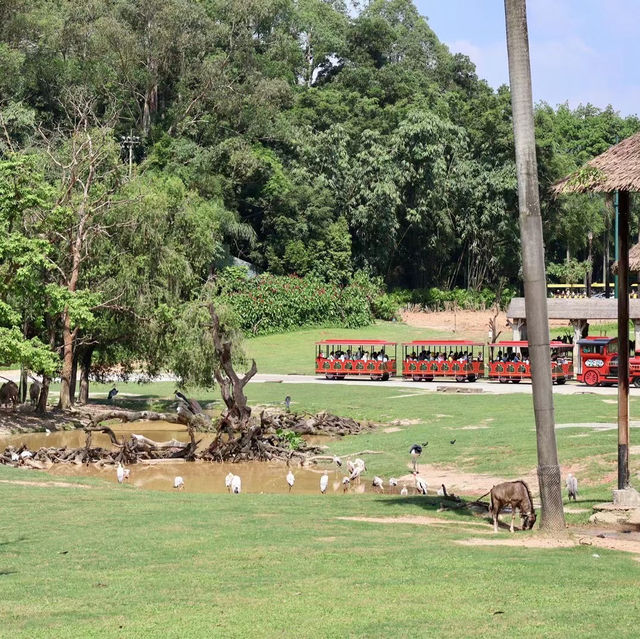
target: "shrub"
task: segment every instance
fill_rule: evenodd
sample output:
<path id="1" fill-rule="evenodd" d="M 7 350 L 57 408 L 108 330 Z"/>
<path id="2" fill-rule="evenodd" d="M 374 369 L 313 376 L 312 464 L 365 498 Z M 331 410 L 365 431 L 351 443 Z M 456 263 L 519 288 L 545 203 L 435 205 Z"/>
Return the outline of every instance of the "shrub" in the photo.
<path id="1" fill-rule="evenodd" d="M 392 292 L 391 296 L 399 306 L 407 307 L 411 305 L 417 306 L 425 310 L 434 311 L 450 310 L 453 306 L 465 310 L 484 310 L 491 307 L 495 302 L 496 292 L 486 288 L 479 291 L 458 288 L 446 290 L 433 287 L 428 289 L 417 289 L 413 290 L 399 289 Z M 506 307 L 515 294 L 513 289 L 503 289 L 500 304 L 502 308 Z"/>

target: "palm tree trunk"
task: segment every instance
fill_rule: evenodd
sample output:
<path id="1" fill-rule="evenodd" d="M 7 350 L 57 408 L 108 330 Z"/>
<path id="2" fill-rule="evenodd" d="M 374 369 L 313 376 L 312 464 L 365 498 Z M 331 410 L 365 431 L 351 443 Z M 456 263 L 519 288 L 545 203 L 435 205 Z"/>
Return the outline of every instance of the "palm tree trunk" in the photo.
<path id="1" fill-rule="evenodd" d="M 544 252 L 538 183 L 526 10 L 526 0 L 505 0 L 507 40 L 516 158 L 526 315 L 532 375 L 533 399 L 537 435 L 538 473 L 542 506 L 541 527 L 546 530 L 563 529 L 565 525 L 555 432 L 548 322 Z"/>

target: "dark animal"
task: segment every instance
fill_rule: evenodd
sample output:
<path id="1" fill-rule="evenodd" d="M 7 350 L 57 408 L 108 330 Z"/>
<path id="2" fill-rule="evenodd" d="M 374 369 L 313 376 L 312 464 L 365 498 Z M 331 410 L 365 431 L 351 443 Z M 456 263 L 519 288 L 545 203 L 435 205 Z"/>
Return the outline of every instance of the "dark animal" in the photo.
<path id="1" fill-rule="evenodd" d="M 452 439 L 454 440 L 450 440 L 450 444 L 453 445 L 456 443 L 456 439 Z"/>
<path id="2" fill-rule="evenodd" d="M 418 471 L 417 470 L 417 460 L 422 453 L 422 447 L 418 444 L 414 444 L 410 449 L 410 454 L 412 459 L 412 463 L 414 472 Z"/>
<path id="3" fill-rule="evenodd" d="M 506 506 L 510 506 L 512 515 L 510 530 L 513 534 L 514 530 L 515 509 L 518 509 L 523 520 L 522 526 L 522 530 L 530 530 L 536 522 L 536 516 L 532 501 L 531 494 L 528 485 L 521 480 L 511 482 L 504 482 L 493 487 L 490 492 L 490 505 L 489 512 L 492 516 L 494 525 L 494 532 L 498 532 L 498 517 L 501 510 Z"/>
<path id="4" fill-rule="evenodd" d="M 287 395 L 285 398 L 285 404 L 287 413 L 288 412 L 290 412 L 290 409 L 291 397 Z"/>
<path id="5" fill-rule="evenodd" d="M 115 397 L 118 393 L 118 391 L 116 387 L 115 386 L 109 391 L 108 396 L 108 400 L 109 402 L 113 402 Z"/>
<path id="6" fill-rule="evenodd" d="M 40 382 L 32 377 L 33 381 L 29 389 L 29 393 L 30 401 L 32 406 L 36 406 L 39 398 L 40 393 L 42 386 Z"/>
<path id="7" fill-rule="evenodd" d="M 19 391 L 18 386 L 12 381 L 6 381 L 0 388 L 0 405 L 5 406 L 11 406 L 15 409 L 18 403 Z"/>
<path id="8" fill-rule="evenodd" d="M 187 398 L 184 394 L 176 390 L 175 395 L 179 403 L 179 408 L 182 407 L 188 410 L 194 415 L 199 414 L 203 412 L 201 405 L 195 400 Z"/>

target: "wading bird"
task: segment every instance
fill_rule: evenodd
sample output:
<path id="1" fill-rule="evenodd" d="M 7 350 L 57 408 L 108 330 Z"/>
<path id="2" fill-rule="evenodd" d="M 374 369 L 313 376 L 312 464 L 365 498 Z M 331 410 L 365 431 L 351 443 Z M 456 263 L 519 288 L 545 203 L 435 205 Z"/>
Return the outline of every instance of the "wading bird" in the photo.
<path id="1" fill-rule="evenodd" d="M 226 475 L 225 480 L 225 486 L 229 493 L 231 490 L 231 485 L 234 474 L 230 472 Z"/>
<path id="2" fill-rule="evenodd" d="M 180 491 L 184 490 L 185 483 L 183 477 L 181 476 L 176 476 L 174 479 L 173 487 L 178 490 Z"/>
<path id="3" fill-rule="evenodd" d="M 176 390 L 174 393 L 175 397 L 178 402 L 178 414 L 184 414 L 189 418 L 195 415 L 200 414 L 203 412 L 200 404 L 196 400 L 187 398 L 181 391 Z"/>
<path id="4" fill-rule="evenodd" d="M 342 461 L 340 457 L 338 456 L 334 456 L 333 458 L 333 462 L 339 467 L 343 466 L 342 465 Z"/>
<path id="5" fill-rule="evenodd" d="M 572 500 L 576 501 L 578 493 L 578 482 L 576 477 L 569 473 L 566 479 L 566 486 L 568 493 L 568 498 L 570 502 Z"/>
<path id="6" fill-rule="evenodd" d="M 289 486 L 289 492 L 291 492 L 295 482 L 295 477 L 292 472 L 291 469 L 286 476 L 286 480 Z"/>
<path id="7" fill-rule="evenodd" d="M 118 394 L 118 391 L 114 384 L 114 387 L 109 391 L 108 396 L 107 398 L 109 402 L 113 403 L 116 395 Z"/>
<path id="8" fill-rule="evenodd" d="M 116 471 L 117 479 L 118 483 L 123 483 L 125 474 L 124 472 L 124 468 L 121 463 L 118 463 L 117 469 Z"/>
<path id="9" fill-rule="evenodd" d="M 240 494 L 241 492 L 241 480 L 240 476 L 236 475 L 234 475 L 231 482 L 231 492 L 234 494 Z"/>
<path id="10" fill-rule="evenodd" d="M 290 412 L 291 397 L 287 395 L 285 398 L 285 402 L 286 410 L 287 413 Z"/>
<path id="11" fill-rule="evenodd" d="M 348 477 L 349 481 L 356 481 L 359 483 L 360 479 L 360 475 L 362 472 L 362 468 L 358 465 L 356 465 L 353 470 L 350 476 Z"/>
<path id="12" fill-rule="evenodd" d="M 366 471 L 366 465 L 364 460 L 360 458 L 357 458 L 354 462 L 354 464 L 356 468 L 360 468 L 362 472 Z"/>
<path id="13" fill-rule="evenodd" d="M 417 471 L 417 459 L 421 456 L 423 448 L 418 444 L 414 444 L 410 449 L 410 453 L 412 460 L 412 464 L 414 472 Z"/>
<path id="14" fill-rule="evenodd" d="M 350 474 L 354 471 L 355 467 L 355 465 L 351 460 L 347 460 L 346 465 L 347 472 Z"/>
<path id="15" fill-rule="evenodd" d="M 329 480 L 328 476 L 328 472 L 326 469 L 320 479 L 320 488 L 321 494 L 325 494 L 328 486 L 328 482 Z"/>
<path id="16" fill-rule="evenodd" d="M 406 486 L 407 485 L 403 485 L 402 490 L 401 488 L 400 494 L 403 496 L 407 496 L 408 494 L 408 490 Z"/>
<path id="17" fill-rule="evenodd" d="M 383 479 L 378 476 L 374 476 L 372 483 L 373 488 L 378 492 L 382 492 L 384 491 L 383 484 Z"/>
<path id="18" fill-rule="evenodd" d="M 419 477 L 418 473 L 414 471 L 414 480 L 416 489 L 420 494 L 427 495 L 427 488 L 428 490 L 427 482 L 423 478 Z"/>
<path id="19" fill-rule="evenodd" d="M 16 462 L 17 462 L 20 460 L 20 456 L 14 451 L 12 451 L 11 454 L 11 461 Z"/>
<path id="20" fill-rule="evenodd" d="M 389 484 L 391 487 L 395 487 L 398 485 L 398 481 L 397 478 L 393 477 L 392 476 L 389 480 Z"/>
<path id="21" fill-rule="evenodd" d="M 345 476 L 342 480 L 343 491 L 345 494 L 348 490 L 350 485 L 350 478 Z"/>

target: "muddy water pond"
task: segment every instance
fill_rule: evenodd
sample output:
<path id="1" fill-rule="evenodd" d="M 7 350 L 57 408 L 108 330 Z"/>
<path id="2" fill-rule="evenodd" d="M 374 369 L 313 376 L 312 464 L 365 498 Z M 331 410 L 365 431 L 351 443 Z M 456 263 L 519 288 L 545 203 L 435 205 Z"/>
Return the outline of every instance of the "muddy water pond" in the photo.
<path id="1" fill-rule="evenodd" d="M 179 460 L 175 462 L 149 463 L 139 463 L 130 466 L 130 484 L 139 488 L 152 490 L 173 491 L 174 477 L 183 476 L 185 492 L 202 493 L 226 493 L 225 476 L 230 472 L 241 476 L 243 493 L 289 493 L 289 488 L 285 478 L 289 469 L 282 463 L 257 462 L 229 463 L 187 462 Z M 18 447 L 25 444 L 32 452 L 42 447 L 84 447 L 86 434 L 81 430 L 21 434 L 0 437 L 0 445 L 2 449 L 10 445 Z M 292 494 L 318 494 L 320 478 L 325 468 L 330 472 L 327 493 L 342 494 L 342 478 L 345 472 L 337 469 L 335 465 L 307 468 L 291 467 L 295 480 Z M 118 438 L 128 438 L 133 432 L 158 441 L 174 440 L 189 441 L 186 429 L 176 424 L 159 422 L 134 422 L 110 425 Z M 117 483 L 115 466 L 60 464 L 52 467 L 47 473 L 58 476 L 96 477 Z M 109 436 L 95 432 L 92 437 L 92 446 L 112 448 Z M 372 492 L 371 481 L 363 478 L 360 484 L 351 486 L 350 492 Z M 309 444 L 326 445 L 333 438 L 325 436 L 309 437 Z M 203 433 L 196 437 L 202 440 L 200 447 L 205 448 L 211 440 L 212 435 Z"/>

